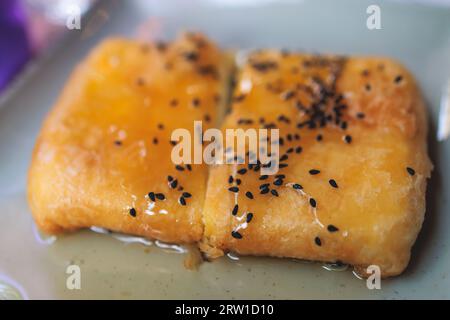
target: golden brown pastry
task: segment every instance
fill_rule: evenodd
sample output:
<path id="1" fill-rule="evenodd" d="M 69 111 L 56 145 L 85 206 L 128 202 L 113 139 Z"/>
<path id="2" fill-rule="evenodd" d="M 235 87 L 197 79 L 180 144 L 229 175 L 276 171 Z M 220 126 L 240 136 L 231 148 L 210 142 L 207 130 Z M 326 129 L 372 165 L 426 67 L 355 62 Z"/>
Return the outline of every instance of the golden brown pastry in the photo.
<path id="1" fill-rule="evenodd" d="M 203 229 L 201 218 L 201 211 L 204 201 L 207 173 L 207 165 L 184 165 L 176 167 L 171 160 L 171 132 L 177 128 L 186 128 L 192 132 L 194 120 L 202 120 L 204 129 L 215 125 L 220 115 L 220 106 L 223 102 L 228 79 L 229 65 L 227 57 L 203 36 L 190 33 L 180 36 L 175 42 L 150 44 L 122 39 L 109 39 L 100 44 L 77 68 L 66 85 L 62 94 L 44 124 L 35 147 L 29 175 L 28 196 L 31 209 L 38 226 L 47 233 L 56 233 L 94 226 L 171 242 L 186 243 L 200 241 Z"/>
<path id="2" fill-rule="evenodd" d="M 245 255 L 263 255 L 352 264 L 363 276 L 368 265 L 379 265 L 384 277 L 400 274 L 407 266 L 411 250 L 424 218 L 426 181 L 432 169 L 426 146 L 427 123 L 424 103 L 412 76 L 398 63 L 385 58 L 320 56 L 266 50 L 252 53 L 239 71 L 230 111 L 221 128 L 279 129 L 278 172 L 274 175 L 261 175 L 264 164 L 235 164 L 216 165 L 211 167 L 207 184 L 208 168 L 206 164 L 175 165 L 171 158 L 173 129 L 186 128 L 194 136 L 194 121 L 201 120 L 205 129 L 219 125 L 227 97 L 228 79 L 231 67 L 228 57 L 200 34 L 187 33 L 172 43 L 150 44 L 121 39 L 110 39 L 99 45 L 75 71 L 43 126 L 36 145 L 29 174 L 28 196 L 31 209 L 38 226 L 49 234 L 95 226 L 174 243 L 200 243 L 200 247 L 209 258 L 216 258 L 230 251 Z"/>
<path id="3" fill-rule="evenodd" d="M 231 113 L 226 118 L 223 128 L 280 128 L 280 169 L 276 175 L 260 176 L 261 165 L 218 165 L 211 168 L 203 216 L 205 228 L 201 249 L 212 259 L 230 251 L 245 255 L 262 255 L 332 262 L 338 261 L 356 266 L 361 274 L 368 265 L 378 265 L 384 277 L 400 274 L 406 267 L 410 258 L 410 249 L 415 241 L 424 219 L 426 182 L 432 168 L 426 148 L 427 123 L 424 103 L 412 76 L 399 64 L 389 59 L 370 57 L 357 57 L 315 56 L 266 50 L 251 54 L 238 75 Z"/>

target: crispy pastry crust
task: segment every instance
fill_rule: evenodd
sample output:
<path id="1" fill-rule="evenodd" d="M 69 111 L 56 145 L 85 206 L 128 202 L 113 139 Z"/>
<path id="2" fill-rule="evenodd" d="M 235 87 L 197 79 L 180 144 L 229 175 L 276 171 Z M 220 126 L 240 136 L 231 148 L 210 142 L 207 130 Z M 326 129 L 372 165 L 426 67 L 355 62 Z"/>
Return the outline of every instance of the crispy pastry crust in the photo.
<path id="1" fill-rule="evenodd" d="M 259 172 L 248 171 L 244 176 L 235 173 L 241 166 L 220 165 L 211 168 L 203 216 L 205 230 L 201 248 L 211 259 L 230 251 L 245 255 L 263 255 L 352 264 L 362 275 L 368 265 L 379 265 L 383 277 L 398 275 L 405 269 L 409 261 L 411 248 L 415 241 L 424 219 L 426 179 L 430 177 L 432 166 L 427 154 L 427 122 L 424 102 L 410 73 L 398 63 L 388 59 L 376 57 L 360 57 L 344 58 L 289 54 L 270 50 L 253 53 L 241 68 L 237 82 L 231 114 L 225 120 L 224 129 L 237 127 L 254 128 L 275 124 L 284 140 L 279 155 L 288 155 L 287 166 L 277 173 L 286 175 L 281 186 L 273 186 L 274 176 L 261 182 Z M 231 185 L 227 182 L 230 175 L 242 179 L 236 202 L 235 195 L 227 190 Z M 278 197 L 271 193 L 259 194 L 262 183 L 270 183 L 269 188 L 277 191 Z M 250 223 L 244 224 L 248 212 L 254 214 Z M 237 203 L 240 211 L 234 217 L 231 213 Z M 247 190 L 254 194 L 253 201 L 244 195 Z M 304 189 L 295 190 L 292 183 L 299 183 Z M 231 236 L 233 231 L 238 231 L 242 239 Z M 308 173 L 313 168 L 321 172 L 315 175 Z M 415 175 L 408 172 L 407 167 L 414 169 Z M 316 203 L 316 208 L 312 208 L 311 197 Z M 239 125 L 246 118 L 248 125 Z M 301 145 L 301 153 L 294 152 Z M 332 187 L 332 178 L 338 187 Z"/>
<path id="2" fill-rule="evenodd" d="M 220 116 L 219 107 L 224 99 L 229 70 L 228 59 L 202 35 L 189 33 L 181 36 L 171 44 L 158 43 L 150 44 L 121 39 L 109 39 L 100 44 L 74 71 L 57 102 L 45 121 L 36 144 L 29 173 L 28 194 L 29 203 L 35 220 L 40 229 L 51 234 L 95 226 L 170 242 L 185 243 L 200 241 L 203 229 L 201 217 L 206 185 L 207 169 L 206 165 L 193 165 L 191 170 L 177 171 L 171 160 L 172 145 L 170 141 L 172 131 L 177 128 L 185 128 L 193 132 L 193 120 L 203 120 L 204 129 L 215 124 Z M 148 192 L 163 193 L 166 200 L 151 201 Z M 178 201 L 184 191 L 193 195 L 185 201 L 189 204 L 183 207 Z M 168 174 L 178 181 L 176 188 L 171 188 L 168 183 Z"/>

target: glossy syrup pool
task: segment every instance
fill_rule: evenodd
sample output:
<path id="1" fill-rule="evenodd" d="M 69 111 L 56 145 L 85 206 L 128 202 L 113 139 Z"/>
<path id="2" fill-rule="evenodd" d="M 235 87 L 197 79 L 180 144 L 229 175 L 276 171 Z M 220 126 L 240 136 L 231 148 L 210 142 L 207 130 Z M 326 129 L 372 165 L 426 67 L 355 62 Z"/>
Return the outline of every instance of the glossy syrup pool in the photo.
<path id="1" fill-rule="evenodd" d="M 101 228 L 94 228 L 56 237 L 43 235 L 37 231 L 30 215 L 24 195 L 19 195 L 0 201 L 0 206 L 5 209 L 0 216 L 0 225 L 8 225 L 0 235 L 0 241 L 10 244 L 2 247 L 0 263 L 0 293 L 2 298 L 16 299 L 29 298 L 60 298 L 69 299 L 84 298 L 143 298 L 147 299 L 164 298 L 278 298 L 282 299 L 375 297 L 383 294 L 385 290 L 367 290 L 365 281 L 357 279 L 353 274 L 352 267 L 331 265 L 286 259 L 255 257 L 243 257 L 231 253 L 224 257 L 213 262 L 205 262 L 190 268 L 185 267 L 194 249 L 111 232 Z M 67 277 L 66 270 L 68 265 L 79 265 L 81 272 L 81 290 L 69 290 L 66 286 Z M 328 270 L 342 271 L 332 273 Z"/>

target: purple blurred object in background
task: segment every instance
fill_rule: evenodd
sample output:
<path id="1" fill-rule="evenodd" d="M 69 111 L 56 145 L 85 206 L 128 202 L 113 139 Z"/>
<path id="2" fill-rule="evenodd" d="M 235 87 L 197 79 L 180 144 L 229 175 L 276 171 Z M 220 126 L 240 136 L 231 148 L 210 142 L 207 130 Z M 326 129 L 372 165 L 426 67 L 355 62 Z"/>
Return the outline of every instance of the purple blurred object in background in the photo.
<path id="1" fill-rule="evenodd" d="M 23 67 L 32 55 L 32 51 L 30 47 L 26 30 L 26 15 L 21 3 L 19 0 L 1 0 L 0 3 L 0 92 L 5 88 L 8 83 Z"/>

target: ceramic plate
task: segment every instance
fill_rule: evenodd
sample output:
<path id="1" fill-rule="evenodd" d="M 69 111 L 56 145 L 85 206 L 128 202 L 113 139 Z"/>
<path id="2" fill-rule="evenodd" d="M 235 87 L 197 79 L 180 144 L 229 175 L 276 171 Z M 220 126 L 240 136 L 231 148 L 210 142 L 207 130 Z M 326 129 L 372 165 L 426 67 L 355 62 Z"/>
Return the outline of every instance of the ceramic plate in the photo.
<path id="1" fill-rule="evenodd" d="M 246 298 L 250 299 L 357 298 L 381 299 L 426 298 L 450 298 L 450 232 L 450 205 L 448 201 L 450 176 L 450 146 L 448 141 L 438 142 L 436 137 L 440 98 L 450 73 L 450 6 L 432 7 L 402 2 L 348 0 L 342 1 L 245 1 L 231 0 L 177 1 L 108 1 L 100 6 L 83 22 L 81 31 L 71 31 L 63 46 L 49 58 L 39 63 L 36 70 L 2 105 L 0 111 L 0 297 L 42 299 L 105 298 Z M 178 30 L 202 30 L 225 48 L 248 48 L 269 47 L 297 49 L 324 53 L 385 55 L 399 59 L 414 73 L 421 87 L 429 107 L 431 130 L 429 141 L 431 155 L 435 168 L 427 193 L 427 209 L 425 223 L 413 251 L 411 263 L 406 272 L 398 277 L 382 281 L 380 290 L 368 290 L 365 281 L 358 279 L 351 270 L 330 272 L 320 264 L 289 260 L 230 256 L 211 263 L 204 263 L 195 271 L 186 269 L 183 263 L 189 253 L 184 248 L 146 241 L 142 239 L 101 233 L 88 230 L 56 238 L 40 235 L 35 229 L 25 198 L 26 175 L 34 142 L 42 121 L 57 97 L 72 68 L 104 37 L 116 34 L 131 36 L 150 31 L 171 38 Z M 375 2 L 381 8 L 381 30 L 369 30 L 366 25 L 367 7 Z M 68 290 L 66 268 L 74 263 L 81 268 L 81 290 Z"/>

